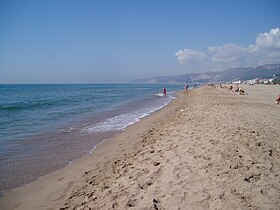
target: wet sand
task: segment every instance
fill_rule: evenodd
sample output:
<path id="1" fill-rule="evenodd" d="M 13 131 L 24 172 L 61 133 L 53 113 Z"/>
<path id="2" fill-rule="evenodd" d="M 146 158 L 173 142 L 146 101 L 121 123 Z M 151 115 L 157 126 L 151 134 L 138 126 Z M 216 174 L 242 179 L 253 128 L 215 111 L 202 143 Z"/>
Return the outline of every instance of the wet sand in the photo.
<path id="1" fill-rule="evenodd" d="M 126 131 L 103 143 L 90 155 L 80 159 L 65 168 L 45 176 L 37 181 L 23 187 L 12 190 L 0 199 L 0 209 L 7 209 L 174 209 L 279 209 L 280 203 L 280 105 L 276 105 L 276 97 L 280 92 L 280 86 L 274 86 L 254 85 L 241 87 L 249 94 L 242 96 L 224 89 L 209 87 L 204 87 L 187 92 L 179 93 L 176 99 L 168 106 L 156 113 L 127 128 Z"/>

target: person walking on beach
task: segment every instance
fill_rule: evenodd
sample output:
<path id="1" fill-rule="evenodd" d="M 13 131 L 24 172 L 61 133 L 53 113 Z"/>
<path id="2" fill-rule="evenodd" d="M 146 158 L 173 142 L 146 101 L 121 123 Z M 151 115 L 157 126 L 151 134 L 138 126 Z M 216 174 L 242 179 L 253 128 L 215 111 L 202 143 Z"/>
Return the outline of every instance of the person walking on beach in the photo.
<path id="1" fill-rule="evenodd" d="M 167 92 L 165 86 L 163 90 L 163 91 L 165 97 Z"/>
<path id="2" fill-rule="evenodd" d="M 187 92 L 188 90 L 188 84 L 186 84 L 185 89 Z"/>

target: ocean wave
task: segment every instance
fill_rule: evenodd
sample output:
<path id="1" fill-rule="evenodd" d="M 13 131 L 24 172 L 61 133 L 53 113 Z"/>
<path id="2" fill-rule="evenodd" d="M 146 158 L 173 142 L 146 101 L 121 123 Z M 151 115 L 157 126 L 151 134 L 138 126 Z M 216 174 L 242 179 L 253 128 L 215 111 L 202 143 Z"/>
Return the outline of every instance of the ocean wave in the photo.
<path id="1" fill-rule="evenodd" d="M 111 118 L 109 118 L 102 122 L 98 123 L 97 124 L 88 126 L 84 129 L 82 130 L 91 133 L 101 132 L 112 131 L 116 131 L 125 129 L 128 126 L 140 120 L 137 118 L 142 117 L 137 113 L 126 113 L 128 114 L 123 114 L 115 116 Z"/>
<path id="2" fill-rule="evenodd" d="M 101 122 L 87 126 L 82 130 L 82 132 L 93 133 L 124 130 L 127 127 L 139 121 L 143 118 L 150 115 L 154 112 L 164 107 L 169 104 L 171 100 L 175 99 L 175 96 L 169 96 L 168 98 L 167 96 L 165 103 L 162 104 L 155 107 L 151 107 L 134 111 L 128 113 L 124 113 L 107 119 Z"/>
<path id="3" fill-rule="evenodd" d="M 6 111 L 14 111 L 27 110 L 31 110 L 45 108 L 55 107 L 59 106 L 72 104 L 74 103 L 78 103 L 78 98 L 77 100 L 69 99 L 62 99 L 64 98 L 57 100 L 49 100 L 31 101 L 25 101 L 17 102 L 9 104 L 0 105 L 0 112 L 1 110 Z"/>
<path id="4" fill-rule="evenodd" d="M 39 102 L 19 102 L 11 104 L 4 105 L 0 105 L 0 110 L 11 111 L 15 111 L 27 109 L 34 109 L 39 108 L 52 106 L 58 104 L 54 101 L 50 101 L 44 102 L 45 101 L 41 101 Z"/>

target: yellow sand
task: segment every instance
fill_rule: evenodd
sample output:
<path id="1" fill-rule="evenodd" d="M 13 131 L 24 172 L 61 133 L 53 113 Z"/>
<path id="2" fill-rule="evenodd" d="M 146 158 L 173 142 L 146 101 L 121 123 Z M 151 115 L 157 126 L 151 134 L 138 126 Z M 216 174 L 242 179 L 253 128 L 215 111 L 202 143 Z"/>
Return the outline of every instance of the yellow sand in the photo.
<path id="1" fill-rule="evenodd" d="M 280 86 L 273 86 L 256 85 L 242 87 L 249 94 L 244 96 L 219 88 L 205 87 L 182 93 L 169 106 L 131 126 L 122 133 L 100 145 L 92 154 L 76 161 L 69 166 L 46 176 L 26 186 L 10 191 L 0 201 L 0 209 L 69 209 L 279 209 L 280 205 L 280 105 L 276 105 L 276 97 L 280 92 Z"/>

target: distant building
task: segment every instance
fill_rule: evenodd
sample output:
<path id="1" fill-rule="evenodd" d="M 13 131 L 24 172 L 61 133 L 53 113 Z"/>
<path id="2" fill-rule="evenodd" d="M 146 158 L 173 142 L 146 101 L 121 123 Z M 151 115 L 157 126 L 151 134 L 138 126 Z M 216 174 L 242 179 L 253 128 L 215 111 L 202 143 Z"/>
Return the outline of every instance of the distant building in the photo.
<path id="1" fill-rule="evenodd" d="M 250 85 L 259 84 L 259 79 L 255 78 L 257 79 L 247 80 L 246 83 Z"/>
<path id="2" fill-rule="evenodd" d="M 236 84 L 241 84 L 241 80 L 237 80 L 239 81 L 234 81 L 231 83 Z"/>

